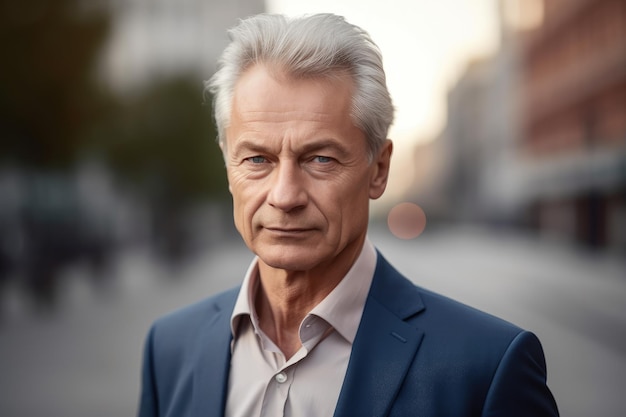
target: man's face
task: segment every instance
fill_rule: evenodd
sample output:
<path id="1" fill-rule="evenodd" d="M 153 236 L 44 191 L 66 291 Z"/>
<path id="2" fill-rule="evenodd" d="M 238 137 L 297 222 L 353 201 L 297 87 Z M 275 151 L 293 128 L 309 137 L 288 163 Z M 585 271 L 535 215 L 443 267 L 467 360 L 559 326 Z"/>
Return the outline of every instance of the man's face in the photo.
<path id="1" fill-rule="evenodd" d="M 242 75 L 235 88 L 230 125 L 226 130 L 226 157 L 229 186 L 233 197 L 235 225 L 250 249 L 268 266 L 291 271 L 304 271 L 330 264 L 340 258 L 356 256 L 366 235 L 369 199 L 379 197 L 385 189 L 391 149 L 389 141 L 370 163 L 365 135 L 352 124 L 350 112 L 353 83 L 349 77 L 343 76 L 330 79 L 292 79 L 279 72 L 268 71 L 264 65 L 255 65 Z"/>

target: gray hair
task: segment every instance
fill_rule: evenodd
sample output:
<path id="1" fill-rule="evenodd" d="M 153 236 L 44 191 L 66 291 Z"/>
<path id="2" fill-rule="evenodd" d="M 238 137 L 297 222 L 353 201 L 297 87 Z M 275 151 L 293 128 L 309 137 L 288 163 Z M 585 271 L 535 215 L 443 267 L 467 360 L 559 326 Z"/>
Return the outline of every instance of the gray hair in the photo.
<path id="1" fill-rule="evenodd" d="M 218 70 L 205 84 L 205 89 L 213 94 L 213 102 L 219 143 L 226 152 L 225 129 L 229 125 L 235 85 L 238 79 L 247 69 L 258 63 L 276 64 L 290 76 L 298 78 L 319 77 L 331 77 L 340 72 L 348 72 L 355 84 L 351 113 L 354 125 L 362 130 L 367 138 L 370 156 L 374 156 L 384 143 L 393 119 L 393 107 L 387 86 L 380 50 L 364 30 L 347 22 L 343 17 L 331 14 L 318 14 L 295 18 L 288 18 L 282 15 L 260 14 L 243 20 L 229 31 L 231 42 L 224 51 L 218 63 Z"/>

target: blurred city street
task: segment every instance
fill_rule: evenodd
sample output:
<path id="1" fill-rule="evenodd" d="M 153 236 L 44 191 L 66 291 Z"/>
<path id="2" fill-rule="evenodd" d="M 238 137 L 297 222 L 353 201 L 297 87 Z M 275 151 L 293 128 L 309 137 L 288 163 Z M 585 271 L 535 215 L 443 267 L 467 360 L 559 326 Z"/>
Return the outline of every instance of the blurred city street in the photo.
<path id="1" fill-rule="evenodd" d="M 388 187 L 373 218 L 413 205 L 420 211 L 399 215 L 396 226 L 374 222 L 369 237 L 389 261 L 417 284 L 510 321 L 539 335 L 546 355 L 549 385 L 564 417 L 626 417 L 626 209 L 626 0 L 482 0 L 414 2 L 268 0 L 102 1 L 7 2 L 0 16 L 0 44 L 4 45 L 0 87 L 0 386 L 0 417 L 123 417 L 136 415 L 144 338 L 152 322 L 162 315 L 240 283 L 252 257 L 232 228 L 232 203 L 222 150 L 218 145 L 213 92 L 204 89 L 229 38 L 227 30 L 243 18 L 266 11 L 294 16 L 319 12 L 336 13 L 371 34 L 384 57 L 385 77 L 396 111 L 387 136 L 395 142 Z M 424 226 L 427 212 L 429 224 L 417 239 L 400 240 Z"/>
<path id="2" fill-rule="evenodd" d="M 546 351 L 549 384 L 559 404 L 562 417 L 613 417 L 624 415 L 622 395 L 626 380 L 626 278 L 624 262 L 606 255 L 593 254 L 520 235 L 461 227 L 429 231 L 413 241 L 400 241 L 382 227 L 372 227 L 370 238 L 396 267 L 419 284 L 509 320 L 538 334 Z M 85 276 L 86 270 L 78 265 L 66 271 L 57 310 L 34 312 L 15 288 L 6 287 L 0 329 L 0 416 L 8 417 L 109 417 L 134 415 L 138 396 L 143 339 L 150 323 L 158 316 L 240 282 L 251 256 L 238 240 L 227 240 L 223 246 L 213 248 L 195 261 L 180 267 L 167 267 L 140 250 L 121 255 L 110 271 L 110 281 L 94 284 Z"/>

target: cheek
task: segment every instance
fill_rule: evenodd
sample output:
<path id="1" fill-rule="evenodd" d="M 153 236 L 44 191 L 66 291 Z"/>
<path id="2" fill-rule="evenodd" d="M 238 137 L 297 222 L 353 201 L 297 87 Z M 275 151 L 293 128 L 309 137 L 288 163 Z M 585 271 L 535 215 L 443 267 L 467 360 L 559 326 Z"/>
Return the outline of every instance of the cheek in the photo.
<path id="1" fill-rule="evenodd" d="M 365 218 L 365 225 L 367 221 L 369 202 L 369 192 L 367 182 L 353 178 L 351 182 L 347 182 L 352 186 L 344 186 L 335 188 L 332 192 L 326 192 L 322 199 L 325 203 L 326 213 L 330 220 L 334 219 L 334 221 L 339 223 L 338 226 L 343 229 L 350 229 L 356 226 L 362 226 Z"/>
<path id="2" fill-rule="evenodd" d="M 248 187 L 234 186 L 232 195 L 233 197 L 233 210 L 235 225 L 240 232 L 251 229 L 254 217 L 258 211 L 264 200 L 263 198 L 263 194 L 259 192 L 258 187 Z"/>
<path id="3" fill-rule="evenodd" d="M 367 215 L 369 211 L 370 198 L 369 194 L 369 181 L 366 173 L 365 172 L 359 181 L 355 181 L 355 187 L 345 193 L 349 196 L 348 203 L 353 216 L 355 216 L 355 220 Z"/>

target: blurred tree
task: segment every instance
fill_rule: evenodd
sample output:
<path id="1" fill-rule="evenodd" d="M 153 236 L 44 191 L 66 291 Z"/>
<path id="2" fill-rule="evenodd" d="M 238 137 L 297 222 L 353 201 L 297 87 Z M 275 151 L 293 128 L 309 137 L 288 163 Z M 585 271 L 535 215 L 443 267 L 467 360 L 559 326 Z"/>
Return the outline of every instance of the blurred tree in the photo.
<path id="1" fill-rule="evenodd" d="M 136 185 L 153 201 L 161 205 L 182 207 L 207 199 L 224 200 L 227 195 L 226 176 L 221 152 L 215 141 L 216 131 L 212 117 L 210 99 L 203 100 L 201 83 L 195 83 L 193 77 L 180 77 L 162 80 L 134 96 L 129 97 L 121 103 L 117 113 L 108 125 L 98 132 L 98 143 L 107 159 L 118 175 Z"/>
<path id="2" fill-rule="evenodd" d="M 0 161 L 10 159 L 22 165 L 44 169 L 70 168 L 84 144 L 85 132 L 97 118 L 101 117 L 102 94 L 98 91 L 93 79 L 97 55 L 109 29 L 108 17 L 103 10 L 94 7 L 86 8 L 89 3 L 73 0 L 30 0 L 26 1 L 0 0 L 0 49 L 3 53 L 0 74 Z"/>
<path id="3" fill-rule="evenodd" d="M 188 210 L 209 201 L 224 214 L 228 199 L 227 182 L 222 154 L 215 140 L 216 133 L 211 110 L 211 100 L 202 96 L 202 85 L 191 77 L 180 77 L 161 80 L 122 101 L 114 117 L 96 132 L 99 151 L 116 173 L 117 177 L 140 193 L 149 206 L 153 223 L 152 241 L 157 251 L 171 261 L 181 260 L 188 251 L 191 237 L 203 231 L 190 230 Z M 221 232 L 212 229 L 213 234 Z"/>

